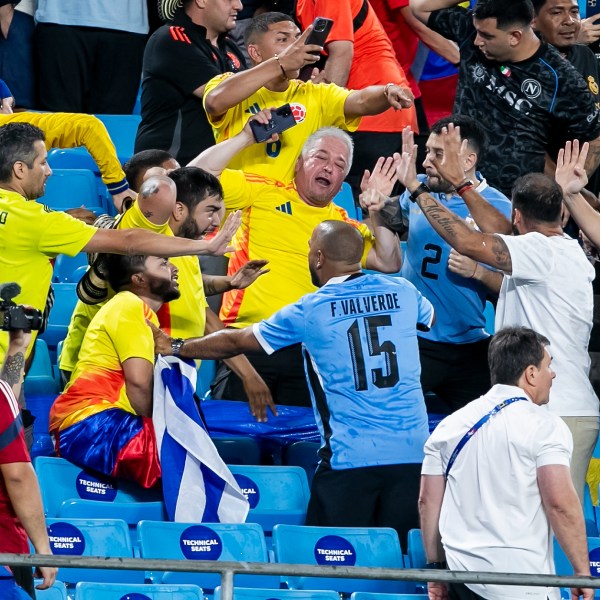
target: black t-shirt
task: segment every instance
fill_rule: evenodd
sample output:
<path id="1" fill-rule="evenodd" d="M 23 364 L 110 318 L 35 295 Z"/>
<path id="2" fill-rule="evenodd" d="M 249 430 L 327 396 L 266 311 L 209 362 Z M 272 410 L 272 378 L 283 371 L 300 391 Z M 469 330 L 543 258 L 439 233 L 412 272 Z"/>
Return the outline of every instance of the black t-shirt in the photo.
<path id="1" fill-rule="evenodd" d="M 193 23 L 183 10 L 179 8 L 172 22 L 159 28 L 149 39 L 144 54 L 141 105 L 142 119 L 136 137 L 135 152 L 146 149 L 160 149 L 169 151 L 183 166 L 198 155 L 201 151 L 214 144 L 214 137 L 200 98 L 192 93 L 216 75 L 227 72 L 236 72 L 246 69 L 243 56 L 235 43 L 225 36 L 218 38 L 218 47 L 213 47 L 206 38 L 206 29 Z"/>
<path id="2" fill-rule="evenodd" d="M 473 43 L 476 33 L 470 11 L 457 7 L 432 12 L 427 23 L 433 30 L 458 43 L 461 55 L 458 86 L 454 108 L 455 113 L 468 115 L 478 120 L 486 129 L 489 139 L 488 148 L 477 165 L 490 184 L 510 196 L 512 185 L 517 177 L 532 172 L 543 172 L 551 131 L 562 131 L 560 143 L 564 144 L 567 139 L 592 140 L 600 135 L 600 115 L 583 77 L 551 46 L 542 42 L 536 54 L 523 61 L 503 64 L 486 59 Z"/>

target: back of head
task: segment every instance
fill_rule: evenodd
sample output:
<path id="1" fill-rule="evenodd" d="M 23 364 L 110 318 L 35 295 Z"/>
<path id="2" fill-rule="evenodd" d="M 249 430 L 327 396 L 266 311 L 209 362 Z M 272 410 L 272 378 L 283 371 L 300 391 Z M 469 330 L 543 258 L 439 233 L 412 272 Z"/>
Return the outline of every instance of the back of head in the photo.
<path id="1" fill-rule="evenodd" d="M 187 207 L 190 212 L 202 201 L 211 196 L 216 196 L 223 198 L 223 189 L 218 179 L 213 175 L 197 167 L 181 167 L 172 171 L 169 176 L 175 184 L 177 192 L 177 201 Z"/>
<path id="2" fill-rule="evenodd" d="M 126 178 L 130 188 L 136 192 L 140 191 L 144 175 L 148 169 L 159 166 L 174 157 L 168 152 L 163 150 L 147 149 L 139 152 L 133 155 L 123 166 Z"/>
<path id="3" fill-rule="evenodd" d="M 496 332 L 491 341 L 488 350 L 488 360 L 492 384 L 516 385 L 526 368 L 531 365 L 540 367 L 544 354 L 545 346 L 549 345 L 549 339 L 531 329 L 524 327 L 508 327 Z"/>
<path id="4" fill-rule="evenodd" d="M 294 23 L 294 19 L 289 15 L 279 12 L 268 12 L 255 16 L 249 23 L 244 33 L 244 43 L 247 47 L 250 44 L 257 43 L 260 38 L 260 36 L 268 31 L 271 25 L 287 21 Z"/>
<path id="5" fill-rule="evenodd" d="M 129 287 L 133 275 L 143 271 L 145 266 L 146 256 L 136 255 L 129 255 L 107 254 L 102 256 L 106 269 L 106 278 L 110 286 L 115 292 L 119 292 Z"/>
<path id="6" fill-rule="evenodd" d="M 554 224 L 560 221 L 563 197 L 561 188 L 554 180 L 540 173 L 530 173 L 517 179 L 512 187 L 512 202 L 513 208 L 518 209 L 526 220 L 533 222 L 550 223 Z"/>
<path id="7" fill-rule="evenodd" d="M 353 265 L 361 262 L 362 257 L 364 250 L 364 241 L 363 237 L 356 227 L 346 222 L 333 220 L 326 220 L 319 224 L 316 229 L 315 248 L 321 251 L 326 258 L 332 261 Z"/>
<path id="8" fill-rule="evenodd" d="M 43 131 L 37 127 L 27 123 L 8 123 L 0 128 L 0 181 L 5 182 L 11 180 L 13 166 L 15 162 L 20 161 L 24 162 L 30 168 L 34 167 L 32 166 L 37 154 L 34 144 L 36 141 L 45 141 L 45 135 Z"/>
<path id="9" fill-rule="evenodd" d="M 468 140 L 469 146 L 480 158 L 485 151 L 487 144 L 487 135 L 485 131 L 478 121 L 473 118 L 466 115 L 457 114 L 450 115 L 439 120 L 431 126 L 430 133 L 440 135 L 443 128 L 451 124 L 460 127 L 460 135 L 462 140 Z"/>
<path id="10" fill-rule="evenodd" d="M 530 26 L 534 16 L 534 11 L 531 0 L 478 0 L 473 11 L 473 17 L 478 20 L 491 19 L 496 19 L 498 29 L 506 30 L 512 27 L 525 28 Z"/>

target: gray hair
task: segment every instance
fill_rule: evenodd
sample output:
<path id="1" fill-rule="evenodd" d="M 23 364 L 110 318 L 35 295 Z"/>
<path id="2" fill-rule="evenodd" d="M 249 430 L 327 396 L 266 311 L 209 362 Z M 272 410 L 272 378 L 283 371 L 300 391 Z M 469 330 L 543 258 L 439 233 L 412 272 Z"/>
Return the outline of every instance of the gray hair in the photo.
<path id="1" fill-rule="evenodd" d="M 348 154 L 348 162 L 345 175 L 347 175 L 352 164 L 354 145 L 352 139 L 348 133 L 336 127 L 328 126 L 319 129 L 310 135 L 305 142 L 301 152 L 301 155 L 303 159 L 314 149 L 321 139 L 328 137 L 336 138 L 342 141 L 347 146 Z"/>

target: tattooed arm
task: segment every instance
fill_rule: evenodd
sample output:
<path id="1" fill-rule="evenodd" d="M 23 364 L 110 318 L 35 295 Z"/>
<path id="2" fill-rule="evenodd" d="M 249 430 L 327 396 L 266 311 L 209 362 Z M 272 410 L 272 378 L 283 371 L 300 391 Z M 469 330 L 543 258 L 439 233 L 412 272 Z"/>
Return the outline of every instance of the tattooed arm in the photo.
<path id="1" fill-rule="evenodd" d="M 14 395 L 18 398 L 21 390 L 22 381 L 24 373 L 26 350 L 31 339 L 31 333 L 18 330 L 9 332 L 9 345 L 0 374 L 0 378 L 9 384 L 13 391 Z"/>
<path id="2" fill-rule="evenodd" d="M 507 274 L 512 274 L 512 263 L 509 250 L 502 238 L 492 234 L 483 233 L 471 229 L 465 221 L 447 209 L 427 192 L 423 192 L 417 197 L 417 202 L 423 213 L 438 234 L 459 253 L 475 260 L 493 267 Z M 412 132 L 405 130 L 403 134 L 403 152 L 394 156 L 399 179 L 411 194 L 421 185 L 416 176 L 416 166 L 417 146 L 414 145 Z"/>

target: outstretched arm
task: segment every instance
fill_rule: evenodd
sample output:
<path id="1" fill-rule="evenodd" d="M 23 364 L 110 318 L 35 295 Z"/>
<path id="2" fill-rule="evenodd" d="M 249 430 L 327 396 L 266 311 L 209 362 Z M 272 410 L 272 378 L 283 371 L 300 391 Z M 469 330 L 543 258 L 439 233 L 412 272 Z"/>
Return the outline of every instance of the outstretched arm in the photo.
<path id="1" fill-rule="evenodd" d="M 428 193 L 424 192 L 419 195 L 416 201 L 427 219 L 435 230 L 443 239 L 460 253 L 479 262 L 492 266 L 508 274 L 512 274 L 512 262 L 508 248 L 502 239 L 495 235 L 483 233 L 474 230 L 462 219 L 449 210 Z M 414 143 L 412 132 L 406 128 L 403 132 L 403 155 L 394 155 L 399 179 L 411 194 L 415 192 L 420 184 L 416 176 L 416 159 L 417 147 Z"/>
<path id="2" fill-rule="evenodd" d="M 565 148 L 560 150 L 557 159 L 557 167 L 555 177 L 556 181 L 561 187 L 563 191 L 563 200 L 576 223 L 581 230 L 596 247 L 600 248 L 600 214 L 591 207 L 581 193 L 588 181 L 585 167 L 589 146 L 587 142 L 582 145 L 580 150 L 579 141 L 566 142 Z"/>
<path id="3" fill-rule="evenodd" d="M 379 85 L 356 90 L 349 94 L 344 104 L 344 111 L 346 118 L 351 118 L 378 114 L 386 110 L 391 107 L 397 110 L 411 107 L 413 104 L 414 97 L 408 85 L 394 85 L 379 86 Z"/>

